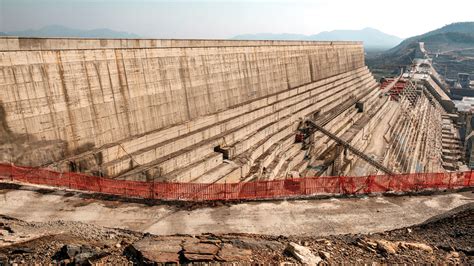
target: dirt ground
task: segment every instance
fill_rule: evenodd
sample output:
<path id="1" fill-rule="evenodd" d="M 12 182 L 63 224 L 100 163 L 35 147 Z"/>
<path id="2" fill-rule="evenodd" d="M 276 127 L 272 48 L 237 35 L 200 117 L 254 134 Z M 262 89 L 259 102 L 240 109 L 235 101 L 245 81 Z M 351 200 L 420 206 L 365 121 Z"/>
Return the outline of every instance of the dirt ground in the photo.
<path id="1" fill-rule="evenodd" d="M 362 234 L 375 233 L 418 224 L 431 217 L 474 200 L 474 195 L 471 191 L 427 195 L 386 197 L 378 195 L 368 197 L 313 199 L 300 200 L 228 203 L 218 202 L 212 204 L 172 203 L 134 201 L 129 199 L 100 197 L 95 195 L 64 190 L 53 190 L 40 187 L 6 184 L 2 187 L 0 182 L 0 214 L 31 222 L 71 221 L 112 228 L 119 228 L 157 235 L 165 235 L 184 234 L 197 235 L 205 233 L 222 234 L 231 232 L 236 233 L 291 236 L 293 235 L 305 237 L 346 234 Z"/>
<path id="2" fill-rule="evenodd" d="M 474 265 L 474 203 L 468 203 L 441 215 L 433 217 L 418 225 L 374 234 L 355 234 L 333 235 L 322 237 L 313 237 L 242 234 L 209 234 L 161 236 L 120 229 L 109 228 L 78 222 L 63 221 L 45 222 L 28 222 L 1 215 L 0 220 L 0 265 L 12 263 L 27 264 L 35 263 L 48 264 L 110 264 L 128 264 L 132 263 L 151 264 L 166 262 L 184 263 L 191 262 L 206 262 L 293 263 L 302 262 L 289 252 L 288 245 L 294 243 L 308 250 L 321 261 L 320 264 L 348 263 L 352 264 L 371 263 L 405 263 L 409 264 L 430 263 L 438 264 L 442 263 Z"/>

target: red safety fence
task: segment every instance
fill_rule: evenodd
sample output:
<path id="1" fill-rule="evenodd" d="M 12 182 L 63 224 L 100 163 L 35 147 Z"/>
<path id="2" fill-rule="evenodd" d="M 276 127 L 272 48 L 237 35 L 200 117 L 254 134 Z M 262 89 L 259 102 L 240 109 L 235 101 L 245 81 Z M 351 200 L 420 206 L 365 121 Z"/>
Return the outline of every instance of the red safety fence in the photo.
<path id="1" fill-rule="evenodd" d="M 62 173 L 46 169 L 0 164 L 0 179 L 58 187 L 63 187 L 78 190 L 149 199 L 198 201 L 213 200 L 241 200 L 258 199 L 291 198 L 322 195 L 348 195 L 393 192 L 413 192 L 427 190 L 435 190 L 464 188 L 473 186 L 473 172 L 403 174 L 397 175 L 381 175 L 350 177 L 346 176 L 333 176 L 287 179 L 238 183 L 213 183 L 209 184 L 195 183 L 181 183 L 147 182 L 119 180 L 76 173 Z"/>
<path id="2" fill-rule="evenodd" d="M 388 92 L 389 93 L 392 100 L 399 100 L 399 96 L 401 92 L 405 89 L 407 85 L 407 81 L 400 79 L 398 80 L 394 78 L 387 78 L 381 83 L 380 88 L 382 90 L 386 88 L 391 85 L 395 82 Z"/>

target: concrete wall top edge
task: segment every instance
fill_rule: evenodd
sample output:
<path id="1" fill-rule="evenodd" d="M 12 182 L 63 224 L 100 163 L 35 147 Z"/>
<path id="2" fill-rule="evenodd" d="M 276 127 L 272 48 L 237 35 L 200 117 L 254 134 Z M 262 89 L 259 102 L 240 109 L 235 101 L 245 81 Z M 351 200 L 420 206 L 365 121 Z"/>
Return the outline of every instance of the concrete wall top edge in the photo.
<path id="1" fill-rule="evenodd" d="M 0 39 L 0 51 L 55 50 L 70 50 L 93 49 L 129 49 L 152 48 L 177 48 L 210 47 L 234 47 L 257 46 L 298 46 L 341 45 L 355 45 L 362 46 L 362 42 L 354 41 L 285 41 L 263 40 L 241 40 L 197 39 L 106 39 L 84 38 L 51 38 L 29 37 L 2 36 Z"/>

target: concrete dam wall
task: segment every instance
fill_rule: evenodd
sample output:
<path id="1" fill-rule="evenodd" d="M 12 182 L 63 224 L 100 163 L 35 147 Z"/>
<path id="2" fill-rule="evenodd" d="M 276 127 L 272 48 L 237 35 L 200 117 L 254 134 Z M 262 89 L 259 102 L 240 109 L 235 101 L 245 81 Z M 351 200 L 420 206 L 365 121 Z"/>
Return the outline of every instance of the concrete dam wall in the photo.
<path id="1" fill-rule="evenodd" d="M 302 162 L 307 153 L 293 140 L 300 119 L 317 114 L 329 114 L 352 99 L 363 99 L 368 107 L 374 102 L 377 84 L 364 64 L 363 45 L 357 42 L 242 41 L 186 40 L 117 40 L 21 38 L 1 37 L 0 45 L 0 160 L 24 165 L 43 166 L 69 171 L 77 171 L 125 179 L 206 182 L 240 181 L 256 177 L 276 178 L 306 167 Z M 352 108 L 343 116 L 332 119 L 329 127 L 343 134 L 351 123 L 346 117 L 358 118 L 357 110 Z M 321 147 L 327 147 L 330 143 L 326 140 Z"/>

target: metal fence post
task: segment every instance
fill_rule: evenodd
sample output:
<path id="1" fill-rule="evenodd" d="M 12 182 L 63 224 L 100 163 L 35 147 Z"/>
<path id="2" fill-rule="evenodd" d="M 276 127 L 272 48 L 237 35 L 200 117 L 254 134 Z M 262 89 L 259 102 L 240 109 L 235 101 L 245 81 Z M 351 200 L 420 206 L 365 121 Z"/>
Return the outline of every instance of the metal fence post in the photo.
<path id="1" fill-rule="evenodd" d="M 257 197 L 257 188 L 258 186 L 257 185 L 258 181 L 256 181 L 253 183 L 254 187 L 254 199 L 258 198 Z"/>
<path id="2" fill-rule="evenodd" d="M 472 178 L 472 172 L 473 172 L 471 169 L 467 184 L 467 187 L 470 187 Z"/>
<path id="3" fill-rule="evenodd" d="M 11 172 L 10 175 L 10 176 L 12 183 L 14 179 L 13 176 L 14 170 L 14 166 L 13 162 L 11 162 L 10 167 Z"/>
<path id="4" fill-rule="evenodd" d="M 301 191 L 302 195 L 306 195 L 306 185 L 305 180 L 303 177 L 302 184 L 302 193 Z"/>
<path id="5" fill-rule="evenodd" d="M 269 198 L 269 191 L 268 193 L 269 190 L 268 185 L 269 187 L 269 182 L 266 182 L 265 185 L 265 197 L 268 198 Z"/>
<path id="6" fill-rule="evenodd" d="M 67 174 L 68 180 L 68 186 L 71 190 L 71 174 L 69 173 Z M 65 174 L 61 171 L 60 174 L 63 175 Z"/>
<path id="7" fill-rule="evenodd" d="M 152 186 L 152 199 L 155 199 L 155 179 L 153 179 Z"/>
<path id="8" fill-rule="evenodd" d="M 452 177 L 452 172 L 451 174 L 450 172 L 449 177 L 448 189 L 451 189 Z"/>
<path id="9" fill-rule="evenodd" d="M 345 184 L 344 180 L 345 181 L 343 176 L 338 176 L 339 182 L 339 192 L 342 194 L 347 194 L 346 187 L 345 189 Z"/>
<path id="10" fill-rule="evenodd" d="M 224 187 L 224 200 L 227 201 L 227 180 L 225 180 Z"/>
<path id="11" fill-rule="evenodd" d="M 99 176 L 101 177 L 98 177 L 98 187 L 100 194 L 102 191 L 102 183 L 103 177 Z"/>

